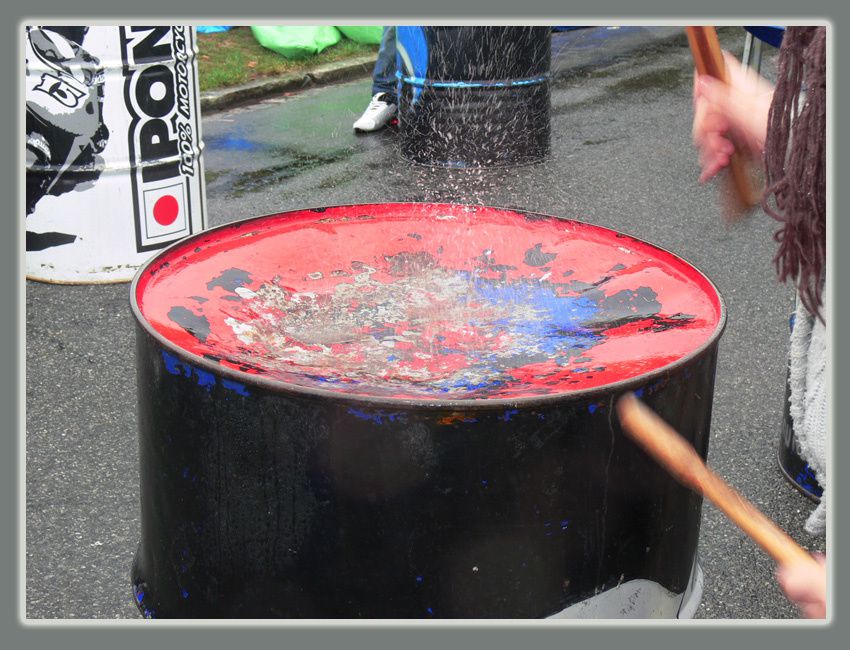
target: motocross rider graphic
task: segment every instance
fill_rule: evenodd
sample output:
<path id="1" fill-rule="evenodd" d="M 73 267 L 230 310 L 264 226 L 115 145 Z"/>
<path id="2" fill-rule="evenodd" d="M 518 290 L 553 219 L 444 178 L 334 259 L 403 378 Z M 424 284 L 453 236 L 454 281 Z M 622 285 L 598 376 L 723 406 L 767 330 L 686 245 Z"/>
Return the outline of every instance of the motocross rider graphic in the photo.
<path id="1" fill-rule="evenodd" d="M 41 27 L 26 27 L 26 190 L 27 216 L 32 214 L 39 200 L 46 195 L 58 196 L 98 179 L 104 165 L 101 155 L 110 133 L 103 121 L 103 95 L 104 73 L 99 61 L 80 46 L 89 27 Z M 26 250 L 39 250 L 72 242 L 76 239 L 76 235 L 64 233 L 39 233 L 27 231 Z"/>

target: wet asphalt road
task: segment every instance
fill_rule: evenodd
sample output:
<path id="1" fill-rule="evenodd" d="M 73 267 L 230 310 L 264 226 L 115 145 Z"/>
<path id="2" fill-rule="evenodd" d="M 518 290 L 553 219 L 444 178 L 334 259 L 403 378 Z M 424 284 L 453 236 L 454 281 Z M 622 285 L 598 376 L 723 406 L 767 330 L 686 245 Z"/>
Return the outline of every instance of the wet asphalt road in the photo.
<path id="1" fill-rule="evenodd" d="M 209 225 L 297 208 L 353 203 L 400 201 L 450 201 L 521 208 L 582 220 L 631 234 L 674 252 L 706 272 L 726 300 L 729 320 L 720 345 L 709 456 L 710 465 L 807 548 L 823 551 L 824 539 L 807 535 L 802 526 L 813 504 L 788 485 L 777 467 L 776 452 L 781 428 L 791 290 L 777 283 L 772 266 L 774 223 L 760 211 L 741 224 L 722 224 L 716 185 L 698 186 L 698 162 L 690 141 L 692 62 L 684 37 L 671 38 L 672 28 L 653 30 L 622 28 L 607 33 L 588 29 L 556 36 L 552 101 L 552 157 L 543 164 L 505 170 L 462 172 L 411 166 L 398 155 L 395 131 L 355 137 L 350 127 L 369 99 L 369 79 L 274 98 L 255 105 L 206 116 L 203 122 Z M 26 615 L 30 618 L 139 618 L 130 589 L 129 569 L 139 538 L 138 468 L 133 323 L 128 304 L 128 284 L 65 286 L 27 282 L 26 470 Z M 699 554 L 706 575 L 698 619 L 789 618 L 796 615 L 775 584 L 772 561 L 709 503 L 705 503 Z M 723 45 L 740 54 L 744 31 L 726 27 L 721 33 Z M 765 73 L 770 75 L 773 51 L 766 47 Z"/>

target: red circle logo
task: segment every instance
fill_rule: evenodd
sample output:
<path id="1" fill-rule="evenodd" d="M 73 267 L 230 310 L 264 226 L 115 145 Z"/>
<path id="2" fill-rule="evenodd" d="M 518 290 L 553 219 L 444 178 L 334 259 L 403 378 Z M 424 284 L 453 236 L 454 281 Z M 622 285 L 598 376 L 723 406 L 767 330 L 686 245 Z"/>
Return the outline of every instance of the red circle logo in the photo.
<path id="1" fill-rule="evenodd" d="M 179 213 L 179 204 L 175 197 L 171 195 L 164 195 L 155 202 L 153 209 L 153 214 L 154 218 L 158 224 L 165 226 L 171 225 L 176 220 Z"/>

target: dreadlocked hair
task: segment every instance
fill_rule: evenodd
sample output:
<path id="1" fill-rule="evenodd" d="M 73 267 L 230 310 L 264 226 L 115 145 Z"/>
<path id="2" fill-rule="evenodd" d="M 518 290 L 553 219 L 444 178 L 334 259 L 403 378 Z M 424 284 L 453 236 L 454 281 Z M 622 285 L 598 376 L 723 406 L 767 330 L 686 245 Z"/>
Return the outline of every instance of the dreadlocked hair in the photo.
<path id="1" fill-rule="evenodd" d="M 769 113 L 765 152 L 766 186 L 762 201 L 764 211 L 783 225 L 773 236 L 779 246 L 774 261 L 780 281 L 795 278 L 800 298 L 807 310 L 824 321 L 821 311 L 826 252 L 825 219 L 826 75 L 825 27 L 800 27 L 787 27 L 780 47 L 777 82 Z"/>

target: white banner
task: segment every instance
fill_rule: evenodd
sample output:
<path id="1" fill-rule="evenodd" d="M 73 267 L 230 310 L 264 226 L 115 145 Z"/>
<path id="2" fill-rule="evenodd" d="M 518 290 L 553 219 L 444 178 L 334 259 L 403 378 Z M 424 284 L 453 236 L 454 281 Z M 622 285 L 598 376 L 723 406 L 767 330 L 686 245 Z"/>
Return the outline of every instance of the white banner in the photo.
<path id="1" fill-rule="evenodd" d="M 27 277 L 38 280 L 74 283 L 127 281 L 158 250 L 179 239 L 204 229 L 206 224 L 201 131 L 194 29 L 186 26 L 131 26 L 53 27 L 26 27 L 26 112 Z"/>

